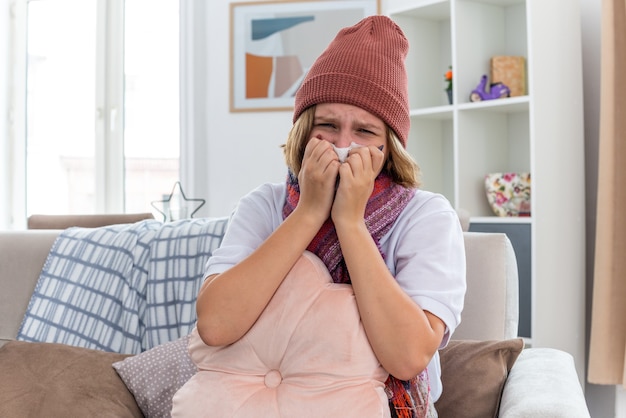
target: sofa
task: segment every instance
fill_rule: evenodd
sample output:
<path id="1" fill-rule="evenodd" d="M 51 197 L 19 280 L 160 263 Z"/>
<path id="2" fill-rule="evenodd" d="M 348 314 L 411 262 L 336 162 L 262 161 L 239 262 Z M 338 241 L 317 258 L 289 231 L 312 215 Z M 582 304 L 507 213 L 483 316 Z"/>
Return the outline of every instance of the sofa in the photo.
<path id="1" fill-rule="evenodd" d="M 58 230 L 0 231 L 0 410 L 0 417 L 44 416 L 49 417 L 108 416 L 115 417 L 168 416 L 173 396 L 196 370 L 185 349 L 196 314 L 190 301 L 201 283 L 203 264 L 220 241 L 229 220 L 225 217 L 164 223 L 150 219 L 128 224 Z M 590 417 L 571 354 L 552 348 L 534 347 L 517 337 L 518 305 L 517 265 L 513 248 L 505 234 L 468 232 L 466 219 L 463 223 L 467 263 L 467 295 L 461 323 L 448 346 L 440 351 L 444 391 L 436 406 L 440 417 Z M 81 278 L 86 275 L 84 268 L 94 268 L 107 263 L 106 252 L 101 262 L 90 262 L 74 272 L 77 254 L 93 253 L 94 237 L 108 236 L 107 251 L 116 249 L 116 238 L 136 233 L 138 229 L 150 232 L 149 238 L 132 242 L 133 248 L 143 248 L 142 256 L 162 259 L 163 253 L 177 265 L 184 259 L 186 276 L 183 282 L 171 285 L 158 297 L 169 299 L 150 305 L 150 288 L 134 299 L 146 305 L 135 315 L 126 314 L 130 328 L 141 326 L 140 331 L 125 331 L 118 322 L 109 328 L 123 336 L 121 344 L 91 345 L 84 342 L 98 339 L 92 335 L 80 338 L 62 325 L 69 315 L 58 306 L 52 315 L 53 300 L 42 282 L 45 275 L 63 276 L 60 271 Z M 173 321 L 159 316 L 158 308 L 165 305 L 176 315 Z M 98 325 L 80 323 L 75 329 L 81 332 L 98 329 Z M 130 309 L 129 298 L 119 301 L 121 309 Z M 139 258 L 133 256 L 129 263 L 135 268 Z M 97 302 L 87 302 L 84 310 L 90 310 Z M 128 258 L 128 250 L 119 252 Z M 51 327 L 42 332 L 42 324 Z M 187 297 L 179 290 L 184 286 Z"/>

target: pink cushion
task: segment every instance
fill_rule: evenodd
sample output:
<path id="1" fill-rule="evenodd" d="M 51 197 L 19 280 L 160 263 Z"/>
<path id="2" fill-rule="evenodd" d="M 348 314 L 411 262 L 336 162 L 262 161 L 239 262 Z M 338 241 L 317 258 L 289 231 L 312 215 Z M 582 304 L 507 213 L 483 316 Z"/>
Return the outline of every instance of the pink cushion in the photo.
<path id="1" fill-rule="evenodd" d="M 285 279 L 259 319 L 243 338 L 231 345 L 222 347 L 209 347 L 202 342 L 196 330 L 192 334 L 189 345 L 190 355 L 200 370 L 175 394 L 172 416 L 252 417 L 321 417 L 330 416 L 355 417 L 390 417 L 388 402 L 384 389 L 388 374 L 379 363 L 373 352 L 361 323 L 351 285 L 333 283 L 324 264 L 313 254 L 305 252 Z"/>

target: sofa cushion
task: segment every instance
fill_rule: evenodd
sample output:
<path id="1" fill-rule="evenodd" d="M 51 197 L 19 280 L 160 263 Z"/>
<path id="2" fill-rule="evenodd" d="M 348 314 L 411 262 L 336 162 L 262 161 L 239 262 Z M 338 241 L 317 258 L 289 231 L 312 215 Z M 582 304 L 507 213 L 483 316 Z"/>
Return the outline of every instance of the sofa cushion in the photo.
<path id="1" fill-rule="evenodd" d="M 389 417 L 388 399 L 384 389 L 388 375 L 377 360 L 370 345 L 361 322 L 352 286 L 334 283 L 322 261 L 311 253 L 305 252 L 288 274 L 261 315 L 246 335 L 234 343 L 224 347 L 209 347 L 202 342 L 196 330 L 192 332 L 189 348 L 192 359 L 200 370 L 176 394 L 173 400 L 172 417 L 202 416 L 205 411 L 211 411 L 215 416 L 232 417 Z"/>
<path id="2" fill-rule="evenodd" d="M 142 413 L 128 389 L 111 366 L 115 362 L 124 359 L 126 355 L 75 347 L 53 343 L 37 343 L 12 341 L 0 348 L 0 417 L 86 417 L 101 416 L 104 410 L 108 416 L 123 417 L 143 417 Z"/>
<path id="3" fill-rule="evenodd" d="M 440 417 L 457 417 L 472 418 L 497 417 L 502 392 L 509 373 L 514 364 L 524 347 L 524 341 L 520 338 L 501 341 L 487 341 L 453 340 L 449 342 L 448 346 L 440 351 L 442 374 L 443 393 L 435 405 Z"/>
<path id="4" fill-rule="evenodd" d="M 152 418 L 169 417 L 171 412 L 173 394 L 196 373 L 197 369 L 190 357 L 187 349 L 189 338 L 189 334 L 169 343 L 162 344 L 138 355 L 129 357 L 112 365 L 134 396 L 137 403 L 144 414 Z"/>

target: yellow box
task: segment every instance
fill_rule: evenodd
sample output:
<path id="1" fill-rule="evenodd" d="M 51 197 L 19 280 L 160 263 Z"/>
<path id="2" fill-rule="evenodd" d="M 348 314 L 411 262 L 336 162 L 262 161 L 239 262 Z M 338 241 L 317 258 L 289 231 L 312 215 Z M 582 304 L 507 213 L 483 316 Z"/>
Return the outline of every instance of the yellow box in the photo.
<path id="1" fill-rule="evenodd" d="M 523 56 L 495 56 L 491 58 L 491 83 L 501 82 L 511 89 L 511 97 L 518 96 L 522 96 L 527 94 L 526 89 L 526 82 L 525 59 Z"/>

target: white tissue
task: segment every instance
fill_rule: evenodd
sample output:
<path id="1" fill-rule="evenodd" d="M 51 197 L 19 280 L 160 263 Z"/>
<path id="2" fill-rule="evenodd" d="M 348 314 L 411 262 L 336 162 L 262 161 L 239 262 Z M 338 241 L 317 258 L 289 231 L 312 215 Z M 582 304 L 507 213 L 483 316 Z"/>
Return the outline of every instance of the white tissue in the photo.
<path id="1" fill-rule="evenodd" d="M 351 149 L 355 148 L 362 147 L 362 145 L 352 142 L 349 147 L 344 148 L 340 148 L 336 147 L 333 143 L 333 148 L 335 151 L 339 159 L 339 162 L 342 163 L 347 159 L 348 154 Z"/>

